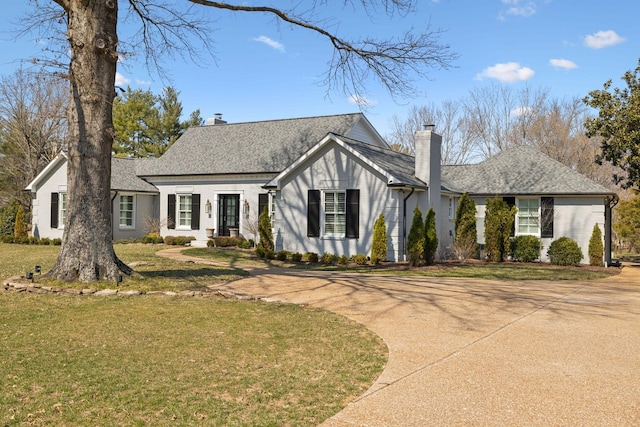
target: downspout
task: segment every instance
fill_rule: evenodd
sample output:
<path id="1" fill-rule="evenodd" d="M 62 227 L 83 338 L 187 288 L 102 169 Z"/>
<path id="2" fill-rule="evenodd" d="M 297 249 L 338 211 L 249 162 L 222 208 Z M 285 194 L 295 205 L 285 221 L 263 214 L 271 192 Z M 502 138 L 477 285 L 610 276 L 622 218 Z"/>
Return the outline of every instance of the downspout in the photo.
<path id="1" fill-rule="evenodd" d="M 404 261 L 408 260 L 407 259 L 407 233 L 406 226 L 407 220 L 406 222 L 407 216 L 406 211 L 407 201 L 411 196 L 414 193 L 415 189 L 411 187 L 411 190 L 409 194 L 404 198 L 403 203 L 403 249 Z M 402 189 L 401 192 L 403 192 Z"/>
<path id="2" fill-rule="evenodd" d="M 118 195 L 118 191 L 116 190 L 113 197 L 111 199 L 110 204 L 111 210 L 110 214 L 111 222 L 111 228 L 110 226 L 111 232 L 111 240 L 113 241 L 114 236 L 113 235 L 113 212 L 114 208 L 113 203 L 115 199 Z"/>

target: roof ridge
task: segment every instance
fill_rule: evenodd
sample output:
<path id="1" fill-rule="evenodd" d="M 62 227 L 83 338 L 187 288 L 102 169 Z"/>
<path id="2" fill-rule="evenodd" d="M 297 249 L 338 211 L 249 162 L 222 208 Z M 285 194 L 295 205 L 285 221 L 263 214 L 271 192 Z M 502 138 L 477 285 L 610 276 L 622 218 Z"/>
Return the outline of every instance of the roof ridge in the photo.
<path id="1" fill-rule="evenodd" d="M 289 121 L 300 120 L 323 119 L 335 117 L 346 116 L 355 116 L 359 115 L 364 116 L 362 112 L 354 112 L 352 113 L 333 114 L 325 115 L 310 116 L 300 117 L 293 117 L 276 119 L 256 120 L 240 122 L 228 122 L 224 124 L 212 125 L 206 125 L 208 124 L 193 126 L 188 129 L 195 128 L 207 128 L 225 126 L 225 127 L 237 125 L 242 125 L 264 123 Z"/>

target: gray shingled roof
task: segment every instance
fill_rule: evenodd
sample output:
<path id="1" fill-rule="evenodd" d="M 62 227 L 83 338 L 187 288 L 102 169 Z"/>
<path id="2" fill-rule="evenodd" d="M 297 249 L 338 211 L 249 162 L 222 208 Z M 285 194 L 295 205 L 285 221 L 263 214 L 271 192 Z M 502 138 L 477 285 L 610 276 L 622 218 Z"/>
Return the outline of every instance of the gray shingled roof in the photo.
<path id="1" fill-rule="evenodd" d="M 153 185 L 136 176 L 137 165 L 150 161 L 147 159 L 135 159 L 119 158 L 113 157 L 112 160 L 111 190 L 123 191 L 142 192 L 148 192 L 157 193 L 158 189 Z"/>
<path id="2" fill-rule="evenodd" d="M 338 115 L 242 123 L 235 123 L 195 127 L 189 128 L 172 146 L 164 155 L 140 166 L 138 170 L 138 175 L 151 176 L 252 173 L 278 173 L 282 171 L 330 132 L 338 134 L 348 134 L 355 124 L 365 116 L 360 113 Z"/>
<path id="3" fill-rule="evenodd" d="M 470 165 L 443 166 L 442 178 L 457 188 L 472 194 L 492 195 L 501 194 L 513 195 L 518 194 L 529 194 L 533 195 L 548 194 L 580 194 L 603 195 L 613 194 L 610 190 L 596 183 L 579 173 L 533 148 L 526 146 L 519 146 L 504 151 L 481 163 Z"/>

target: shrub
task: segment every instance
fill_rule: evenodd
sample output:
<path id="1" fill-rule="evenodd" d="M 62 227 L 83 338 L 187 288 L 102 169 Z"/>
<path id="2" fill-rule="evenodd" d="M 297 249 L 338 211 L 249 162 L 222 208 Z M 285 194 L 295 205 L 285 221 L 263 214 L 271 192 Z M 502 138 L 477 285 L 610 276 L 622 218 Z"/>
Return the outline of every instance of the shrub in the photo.
<path id="1" fill-rule="evenodd" d="M 342 265 L 346 265 L 349 263 L 350 259 L 345 255 L 340 255 L 337 260 L 337 264 Z"/>
<path id="2" fill-rule="evenodd" d="M 435 261 L 435 255 L 437 250 L 438 244 L 437 232 L 436 227 L 435 212 L 432 207 L 430 208 L 425 218 L 425 224 L 424 228 L 425 234 L 424 255 L 424 259 L 427 265 L 433 265 Z"/>
<path id="3" fill-rule="evenodd" d="M 597 223 L 596 225 L 595 223 L 589 243 L 589 261 L 590 265 L 595 266 L 602 266 L 603 262 L 604 248 L 602 240 L 602 233 Z"/>
<path id="4" fill-rule="evenodd" d="M 170 245 L 183 246 L 192 241 L 197 239 L 193 236 L 167 236 L 164 238 L 164 242 L 166 245 Z"/>
<path id="5" fill-rule="evenodd" d="M 213 242 L 213 245 L 219 247 L 238 247 L 243 244 L 246 240 L 241 237 L 218 236 L 213 239 L 209 239 L 209 241 Z"/>
<path id="6" fill-rule="evenodd" d="M 353 257 L 353 262 L 358 265 L 366 265 L 368 261 L 366 255 L 362 254 L 358 254 Z"/>
<path id="7" fill-rule="evenodd" d="M 414 266 L 419 265 L 424 261 L 425 243 L 424 223 L 422 219 L 422 214 L 420 208 L 416 207 L 414 210 L 412 223 L 408 237 L 408 253 L 410 265 Z"/>
<path id="8" fill-rule="evenodd" d="M 51 240 L 51 239 L 44 237 L 46 238 L 41 238 L 39 242 L 39 245 L 51 245 L 53 244 Z"/>
<path id="9" fill-rule="evenodd" d="M 15 222 L 16 216 L 20 203 L 17 199 L 13 198 L 9 200 L 9 201 L 6 207 L 0 209 L 0 235 L 14 235 L 15 229 Z"/>
<path id="10" fill-rule="evenodd" d="M 284 250 L 277 252 L 275 255 L 275 259 L 279 261 L 286 261 L 289 255 L 289 252 L 285 250 Z"/>
<path id="11" fill-rule="evenodd" d="M 175 245 L 175 236 L 165 236 L 164 241 L 165 244 L 168 245 Z"/>
<path id="12" fill-rule="evenodd" d="M 510 247 L 510 237 L 517 210 L 515 206 L 510 207 L 502 198 L 496 196 L 494 199 L 487 199 L 486 203 L 485 218 L 485 250 L 489 259 L 492 261 L 502 262 L 509 251 Z"/>
<path id="13" fill-rule="evenodd" d="M 0 238 L 3 243 L 7 243 L 12 244 L 10 243 L 15 243 L 15 237 L 12 235 L 4 235 Z"/>
<path id="14" fill-rule="evenodd" d="M 271 225 L 271 221 L 268 210 L 268 206 L 265 206 L 263 210 L 260 214 L 259 221 L 259 241 L 256 248 L 256 253 L 260 258 L 264 257 L 268 254 L 274 252 L 274 244 Z"/>
<path id="15" fill-rule="evenodd" d="M 371 254 L 371 260 L 373 264 L 379 264 L 380 261 L 386 260 L 387 256 L 387 237 L 385 219 L 384 214 L 380 214 L 374 225 L 373 238 Z"/>
<path id="16" fill-rule="evenodd" d="M 141 243 L 148 244 L 160 244 L 164 242 L 164 239 L 157 233 L 153 233 L 153 232 L 146 235 L 141 238 Z"/>
<path id="17" fill-rule="evenodd" d="M 337 256 L 334 254 L 327 252 L 322 255 L 320 260 L 322 264 L 327 265 L 331 265 L 335 264 L 337 260 Z"/>
<path id="18" fill-rule="evenodd" d="M 239 247 L 243 249 L 249 249 L 253 248 L 254 245 L 252 240 L 240 239 L 242 240 L 238 243 L 238 247 Z"/>
<path id="19" fill-rule="evenodd" d="M 301 253 L 297 252 L 291 255 L 291 260 L 295 262 L 299 262 L 302 261 L 303 256 Z"/>
<path id="20" fill-rule="evenodd" d="M 314 252 L 307 252 L 304 257 L 308 262 L 313 263 L 318 263 L 319 259 L 318 254 Z"/>
<path id="21" fill-rule="evenodd" d="M 583 255 L 581 249 L 575 241 L 567 237 L 561 237 L 551 243 L 547 252 L 548 255 L 552 264 L 565 266 L 572 265 L 578 265 L 583 258 Z"/>
<path id="22" fill-rule="evenodd" d="M 514 238 L 511 243 L 511 256 L 514 261 L 527 262 L 531 262 L 539 258 L 541 247 L 541 241 L 536 236 L 526 235 L 522 235 Z"/>
<path id="23" fill-rule="evenodd" d="M 467 193 L 464 193 L 459 200 L 458 205 L 458 210 L 456 211 L 455 226 L 455 252 L 459 259 L 468 259 L 475 255 L 477 251 L 477 238 L 476 215 L 476 206 L 474 201 L 469 197 Z"/>
<path id="24" fill-rule="evenodd" d="M 55 246 L 60 246 L 62 243 L 62 239 L 60 238 L 54 238 L 53 240 L 52 238 L 51 244 Z"/>
<path id="25" fill-rule="evenodd" d="M 22 204 L 18 204 L 15 220 L 14 231 L 14 236 L 18 238 L 27 238 L 28 235 L 27 230 L 27 223 L 25 217 L 24 208 L 23 210 Z"/>

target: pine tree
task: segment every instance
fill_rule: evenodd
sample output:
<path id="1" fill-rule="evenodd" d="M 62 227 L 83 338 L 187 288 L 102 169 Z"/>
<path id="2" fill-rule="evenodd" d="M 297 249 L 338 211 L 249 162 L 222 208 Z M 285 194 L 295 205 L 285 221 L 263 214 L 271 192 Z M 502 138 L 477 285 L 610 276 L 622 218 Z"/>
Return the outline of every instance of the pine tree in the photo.
<path id="1" fill-rule="evenodd" d="M 380 214 L 374 225 L 373 238 L 371 256 L 371 263 L 376 264 L 387 259 L 387 237 L 385 219 L 384 214 Z"/>
<path id="2" fill-rule="evenodd" d="M 422 264 L 424 260 L 425 242 L 425 238 L 424 223 L 422 219 L 422 214 L 420 208 L 416 207 L 414 210 L 412 223 L 408 238 L 408 253 L 410 265 L 415 266 Z"/>
<path id="3" fill-rule="evenodd" d="M 256 247 L 256 253 L 259 257 L 271 259 L 274 255 L 274 244 L 272 230 L 271 221 L 268 209 L 266 205 L 260 215 L 259 228 L 259 241 Z"/>
<path id="4" fill-rule="evenodd" d="M 591 237 L 589 243 L 589 255 L 590 265 L 595 266 L 602 266 L 603 262 L 604 248 L 602 238 L 602 233 L 597 223 L 594 226 Z"/>
<path id="5" fill-rule="evenodd" d="M 15 221 L 14 230 L 14 236 L 20 239 L 24 239 L 28 237 L 27 229 L 28 227 L 26 222 L 24 210 L 21 204 L 19 204 L 17 210 Z"/>
<path id="6" fill-rule="evenodd" d="M 464 260 L 470 258 L 476 253 L 477 247 L 476 209 L 475 202 L 469 197 L 467 193 L 464 193 L 459 200 L 455 221 L 455 249 L 458 257 Z"/>
<path id="7" fill-rule="evenodd" d="M 426 215 L 425 222 L 425 237 L 424 258 L 427 265 L 433 265 L 435 261 L 435 256 L 437 249 L 438 245 L 438 241 L 436 225 L 435 212 L 431 207 Z"/>
<path id="8" fill-rule="evenodd" d="M 493 199 L 487 199 L 485 214 L 485 248 L 488 258 L 492 261 L 502 262 L 510 249 L 510 237 L 517 210 L 516 206 L 510 207 L 500 196 Z"/>

